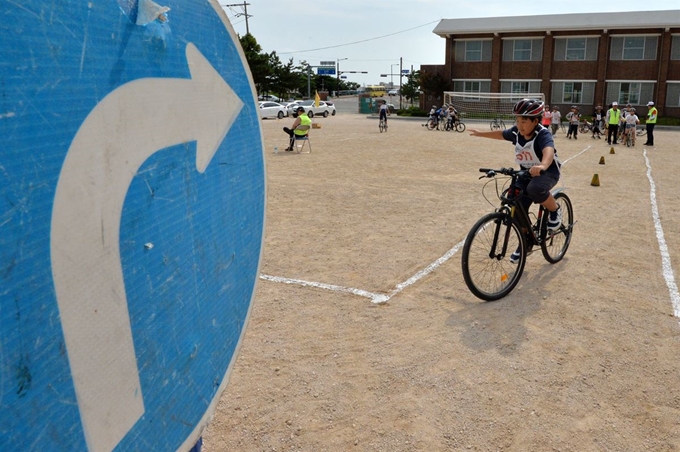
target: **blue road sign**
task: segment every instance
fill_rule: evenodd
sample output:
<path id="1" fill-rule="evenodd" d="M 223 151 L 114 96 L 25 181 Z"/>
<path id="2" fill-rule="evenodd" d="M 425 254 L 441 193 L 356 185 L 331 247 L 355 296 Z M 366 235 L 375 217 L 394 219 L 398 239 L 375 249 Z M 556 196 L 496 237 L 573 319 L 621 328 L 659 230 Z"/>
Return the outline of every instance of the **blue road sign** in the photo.
<path id="1" fill-rule="evenodd" d="M 57 2 L 0 0 L 3 18 L 0 28 L 0 273 L 0 450 L 174 450 L 191 448 L 209 418 L 226 383 L 246 325 L 258 275 L 263 238 L 265 203 L 264 153 L 252 82 L 241 48 L 224 12 L 215 0 L 169 0 L 161 4 L 148 0 L 64 0 Z"/>
<path id="2" fill-rule="evenodd" d="M 321 67 L 317 68 L 317 74 L 320 75 L 335 75 L 336 73 L 335 68 L 330 67 Z"/>
<path id="3" fill-rule="evenodd" d="M 410 70 L 408 69 L 402 69 L 402 74 L 407 75 L 409 74 Z"/>

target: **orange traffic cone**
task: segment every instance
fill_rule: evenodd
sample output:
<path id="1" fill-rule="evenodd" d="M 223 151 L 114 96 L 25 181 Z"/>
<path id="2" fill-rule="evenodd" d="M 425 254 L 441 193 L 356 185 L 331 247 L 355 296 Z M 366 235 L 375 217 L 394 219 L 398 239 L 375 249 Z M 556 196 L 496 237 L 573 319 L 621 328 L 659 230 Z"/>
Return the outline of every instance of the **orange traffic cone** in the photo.
<path id="1" fill-rule="evenodd" d="M 591 185 L 594 186 L 600 186 L 600 183 L 598 173 L 594 174 L 592 179 L 591 181 Z"/>
<path id="2" fill-rule="evenodd" d="M 605 164 L 605 160 L 604 156 L 601 156 L 599 163 L 599 164 L 603 165 Z"/>
<path id="3" fill-rule="evenodd" d="M 615 152 L 614 147 L 611 147 L 610 152 L 610 154 L 615 154 Z"/>

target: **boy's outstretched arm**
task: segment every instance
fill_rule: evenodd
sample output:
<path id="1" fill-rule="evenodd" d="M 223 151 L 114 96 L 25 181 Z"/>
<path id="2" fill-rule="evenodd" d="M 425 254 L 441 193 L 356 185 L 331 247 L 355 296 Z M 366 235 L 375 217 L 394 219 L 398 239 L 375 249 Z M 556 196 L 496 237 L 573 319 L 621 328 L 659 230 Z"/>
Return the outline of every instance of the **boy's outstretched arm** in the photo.
<path id="1" fill-rule="evenodd" d="M 489 138 L 493 139 L 502 140 L 504 139 L 502 133 L 503 131 L 499 130 L 489 131 L 485 131 L 478 129 L 470 129 L 470 136 Z"/>

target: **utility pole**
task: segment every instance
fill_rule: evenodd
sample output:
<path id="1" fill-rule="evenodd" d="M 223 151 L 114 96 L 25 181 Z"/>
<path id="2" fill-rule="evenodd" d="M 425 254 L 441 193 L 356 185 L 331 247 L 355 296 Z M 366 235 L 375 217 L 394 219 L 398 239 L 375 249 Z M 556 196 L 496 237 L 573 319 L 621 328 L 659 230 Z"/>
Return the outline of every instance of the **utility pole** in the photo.
<path id="1" fill-rule="evenodd" d="M 399 86 L 399 107 L 401 110 L 402 106 L 402 96 L 401 91 L 402 87 L 403 69 L 403 57 L 400 57 L 400 67 Z"/>
<path id="2" fill-rule="evenodd" d="M 249 32 L 249 27 L 248 18 L 253 16 L 248 15 L 247 10 L 247 6 L 250 6 L 250 4 L 244 1 L 242 4 L 235 4 L 223 5 L 221 6 L 232 7 L 242 6 L 244 11 L 243 13 L 236 13 L 235 16 L 239 17 L 241 16 L 245 16 L 246 28 L 247 34 L 251 34 Z"/>

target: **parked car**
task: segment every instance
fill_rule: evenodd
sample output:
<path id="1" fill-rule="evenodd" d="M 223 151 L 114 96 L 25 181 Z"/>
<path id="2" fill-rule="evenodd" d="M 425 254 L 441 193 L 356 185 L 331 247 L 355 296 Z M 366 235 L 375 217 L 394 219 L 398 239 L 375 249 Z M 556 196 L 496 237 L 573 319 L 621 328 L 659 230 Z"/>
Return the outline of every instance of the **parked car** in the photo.
<path id="1" fill-rule="evenodd" d="M 258 98 L 259 101 L 264 101 L 279 102 L 282 100 L 276 96 L 272 95 L 260 95 Z"/>
<path id="2" fill-rule="evenodd" d="M 297 115 L 296 111 L 298 106 L 301 101 L 297 100 L 299 101 L 293 101 L 285 103 L 284 105 L 286 108 L 289 116 L 291 116 L 296 117 Z"/>
<path id="3" fill-rule="evenodd" d="M 332 116 L 335 116 L 336 112 L 336 109 L 333 103 L 334 102 L 326 101 L 325 102 L 326 104 L 329 108 Z"/>
<path id="4" fill-rule="evenodd" d="M 310 118 L 314 117 L 316 115 L 320 115 L 324 117 L 328 117 L 335 108 L 334 105 L 332 109 L 327 105 L 325 101 L 320 101 L 318 107 L 315 106 L 315 100 L 306 100 L 299 102 L 299 105 L 303 107 L 305 111 Z"/>
<path id="5" fill-rule="evenodd" d="M 387 94 L 390 96 L 395 96 L 399 95 L 399 94 L 398 90 L 394 89 L 393 90 L 389 90 Z"/>
<path id="6" fill-rule="evenodd" d="M 260 116 L 262 119 L 271 118 L 276 118 L 280 119 L 284 117 L 288 116 L 288 110 L 282 105 L 276 102 L 270 102 L 259 102 Z"/>

